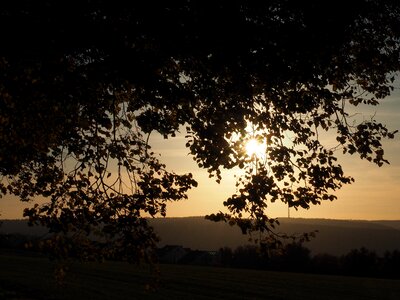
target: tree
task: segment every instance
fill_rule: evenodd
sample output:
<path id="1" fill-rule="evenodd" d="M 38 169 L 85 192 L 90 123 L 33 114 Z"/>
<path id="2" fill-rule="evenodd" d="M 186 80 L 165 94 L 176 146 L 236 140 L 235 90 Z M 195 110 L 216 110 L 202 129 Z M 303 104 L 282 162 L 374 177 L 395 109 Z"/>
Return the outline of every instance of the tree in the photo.
<path id="1" fill-rule="evenodd" d="M 265 266 L 267 261 L 264 256 L 262 256 L 257 246 L 253 245 L 245 245 L 243 246 L 239 246 L 234 250 L 232 260 L 232 266 L 238 268 L 263 269 Z"/>
<path id="2" fill-rule="evenodd" d="M 232 265 L 233 257 L 233 252 L 231 248 L 227 247 L 221 247 L 218 251 L 217 253 L 219 262 L 220 262 L 221 266 L 225 267 L 229 267 Z"/>
<path id="3" fill-rule="evenodd" d="M 361 276 L 373 276 L 378 274 L 378 258 L 375 252 L 363 247 L 359 249 L 354 249 L 352 250 L 341 258 L 344 270 L 347 274 Z"/>
<path id="4" fill-rule="evenodd" d="M 384 277 L 396 278 L 400 278 L 400 251 L 398 250 L 397 250 L 390 251 L 386 251 L 384 254 L 382 264 L 381 271 Z"/>
<path id="5" fill-rule="evenodd" d="M 326 200 L 335 200 L 334 191 L 353 181 L 336 161 L 335 150 L 358 155 L 379 165 L 386 163 L 381 138 L 393 138 L 394 134 L 374 119 L 352 123 L 347 107 L 363 104 L 375 105 L 391 92 L 395 74 L 399 69 L 400 8 L 397 1 L 355 0 L 352 7 L 334 3 L 328 8 L 319 1 L 198 1 L 184 0 L 159 3 L 151 1 L 120 5 L 103 0 L 81 1 L 75 6 L 69 2 L 24 0 L 0 4 L 2 45 L 0 49 L 0 153 L 1 193 L 18 195 L 23 202 L 41 196 L 49 202 L 24 211 L 30 222 L 45 224 L 54 234 L 54 241 L 84 245 L 95 257 L 116 256 L 134 260 L 147 257 L 157 240 L 145 217 L 166 214 L 166 202 L 186 198 L 186 191 L 197 184 L 190 174 L 180 175 L 172 173 L 157 158 L 147 143 L 150 132 L 156 131 L 168 138 L 174 136 L 182 126 L 186 127 L 187 147 L 200 168 L 205 168 L 219 182 L 222 168 L 243 168 L 246 174 L 237 181 L 238 192 L 224 202 L 229 213 L 215 213 L 209 219 L 239 225 L 245 233 L 256 231 L 272 234 L 276 220 L 268 216 L 268 202 L 282 201 L 294 208 L 307 208 Z M 267 144 L 264 157 L 256 161 L 244 153 L 244 142 L 248 137 L 248 126 L 253 127 L 253 136 Z M 338 145 L 335 149 L 326 148 L 319 140 L 321 130 L 335 133 Z M 96 244 L 91 242 L 93 235 L 97 236 Z"/>

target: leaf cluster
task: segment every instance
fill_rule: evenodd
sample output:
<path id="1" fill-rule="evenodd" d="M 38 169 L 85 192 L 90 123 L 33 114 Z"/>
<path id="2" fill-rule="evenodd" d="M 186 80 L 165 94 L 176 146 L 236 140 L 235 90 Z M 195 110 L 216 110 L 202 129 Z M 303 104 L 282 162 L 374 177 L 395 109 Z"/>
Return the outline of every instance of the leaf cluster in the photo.
<path id="1" fill-rule="evenodd" d="M 24 202 L 41 196 L 47 202 L 24 211 L 31 222 L 44 224 L 54 233 L 79 241 L 97 236 L 95 240 L 114 245 L 110 253 L 142 258 L 157 240 L 144 216 L 166 215 L 166 202 L 186 198 L 186 191 L 197 184 L 190 174 L 180 175 L 170 172 L 151 150 L 147 141 L 150 133 L 155 130 L 168 138 L 177 134 L 182 126 L 186 127 L 187 148 L 200 168 L 204 168 L 220 182 L 222 169 L 242 168 L 245 174 L 237 179 L 237 192 L 224 202 L 228 212 L 209 216 L 214 220 L 223 220 L 240 226 L 244 232 L 272 233 L 275 220 L 268 217 L 269 202 L 282 201 L 290 207 L 306 209 L 323 201 L 335 199 L 334 191 L 353 181 L 336 161 L 335 150 L 357 155 L 380 166 L 387 162 L 382 147 L 382 138 L 393 138 L 395 134 L 374 119 L 358 122 L 349 115 L 347 108 L 364 104 L 375 105 L 392 91 L 395 73 L 399 71 L 400 6 L 396 1 L 356 0 L 351 7 L 336 2 L 328 11 L 321 1 L 214 1 L 134 2 L 121 5 L 102 0 L 81 1 L 76 6 L 64 1 L 22 1 L 0 3 L 0 32 L 2 39 L 0 50 L 0 192 L 18 195 Z M 249 135 L 247 130 L 249 123 L 254 128 L 253 136 L 267 143 L 265 155 L 259 159 L 246 156 L 243 145 Z M 319 141 L 321 132 L 336 134 L 337 146 L 329 149 Z"/>

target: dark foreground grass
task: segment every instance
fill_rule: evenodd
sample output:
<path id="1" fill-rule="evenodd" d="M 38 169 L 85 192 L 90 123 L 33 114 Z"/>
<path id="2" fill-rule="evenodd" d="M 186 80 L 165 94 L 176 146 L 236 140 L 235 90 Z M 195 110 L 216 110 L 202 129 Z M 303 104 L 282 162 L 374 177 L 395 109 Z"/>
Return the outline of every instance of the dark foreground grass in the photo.
<path id="1" fill-rule="evenodd" d="M 44 258 L 10 253 L 0 253 L 0 299 L 71 299 L 75 300 L 86 299 L 260 299 L 400 299 L 400 280 L 391 280 L 330 276 L 232 269 L 205 267 L 170 265 L 160 265 L 161 272 L 157 290 L 147 290 L 146 286 L 152 282 L 152 276 L 147 268 L 142 268 L 124 263 L 116 262 L 107 262 L 103 264 L 92 263 L 83 265 L 77 264 L 73 265 L 66 278 L 64 287 L 60 287 L 55 284 L 53 273 L 53 264 Z"/>

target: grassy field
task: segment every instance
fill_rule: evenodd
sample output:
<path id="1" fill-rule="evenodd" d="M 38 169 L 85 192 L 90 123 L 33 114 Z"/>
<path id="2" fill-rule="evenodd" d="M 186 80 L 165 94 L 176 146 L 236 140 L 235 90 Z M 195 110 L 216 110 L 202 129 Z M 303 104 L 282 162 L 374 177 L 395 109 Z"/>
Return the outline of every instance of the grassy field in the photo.
<path id="1" fill-rule="evenodd" d="M 327 276 L 247 270 L 171 265 L 160 265 L 161 272 L 157 291 L 147 291 L 146 286 L 151 280 L 151 275 L 148 269 L 117 262 L 109 262 L 102 264 L 74 264 L 67 276 L 64 287 L 60 287 L 55 284 L 53 274 L 53 265 L 47 259 L 31 256 L 0 253 L 0 299 L 71 299 L 75 300 L 86 299 L 259 299 L 400 299 L 400 281 L 362 278 Z"/>

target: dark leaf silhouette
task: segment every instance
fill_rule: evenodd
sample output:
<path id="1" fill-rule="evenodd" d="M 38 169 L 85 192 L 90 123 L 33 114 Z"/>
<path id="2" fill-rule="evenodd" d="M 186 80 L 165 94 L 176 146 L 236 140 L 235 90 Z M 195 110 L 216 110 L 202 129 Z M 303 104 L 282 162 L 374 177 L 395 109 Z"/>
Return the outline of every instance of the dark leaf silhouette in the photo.
<path id="1" fill-rule="evenodd" d="M 121 257 L 132 260 L 149 258 L 157 238 L 144 217 L 165 216 L 168 202 L 187 198 L 186 192 L 197 184 L 190 174 L 181 175 L 170 172 L 148 145 L 148 135 L 154 130 L 168 138 L 176 135 L 180 128 L 186 127 L 187 147 L 198 165 L 220 181 L 222 168 L 240 167 L 245 173 L 237 181 L 237 192 L 224 202 L 229 213 L 219 213 L 208 218 L 238 224 L 245 233 L 258 232 L 272 235 L 275 220 L 268 216 L 268 203 L 283 200 L 289 207 L 306 209 L 323 201 L 335 199 L 334 191 L 353 181 L 336 161 L 335 150 L 355 154 L 380 166 L 386 162 L 381 141 L 395 134 L 374 119 L 357 122 L 348 113 L 348 107 L 364 104 L 375 105 L 392 91 L 395 72 L 399 71 L 400 6 L 396 1 L 355 1 L 352 6 L 336 3 L 328 8 L 320 1 L 179 1 L 156 3 L 149 1 L 132 2 L 121 5 L 106 1 L 82 1 L 75 5 L 62 1 L 27 1 L 2 2 L 0 12 L 0 32 L 2 39 L 0 50 L 0 193 L 17 195 L 23 202 L 42 196 L 48 203 L 24 210 L 31 223 L 46 224 L 54 235 L 48 245 L 59 241 L 64 249 L 56 248 L 61 256 L 68 255 L 77 244 L 81 245 L 74 255 L 86 258 L 86 253 L 94 253 L 93 257 Z M 252 138 L 266 142 L 265 153 L 259 158 L 245 154 L 244 144 L 249 138 L 250 125 Z M 333 150 L 319 141 L 320 132 L 335 133 L 338 144 Z"/>

